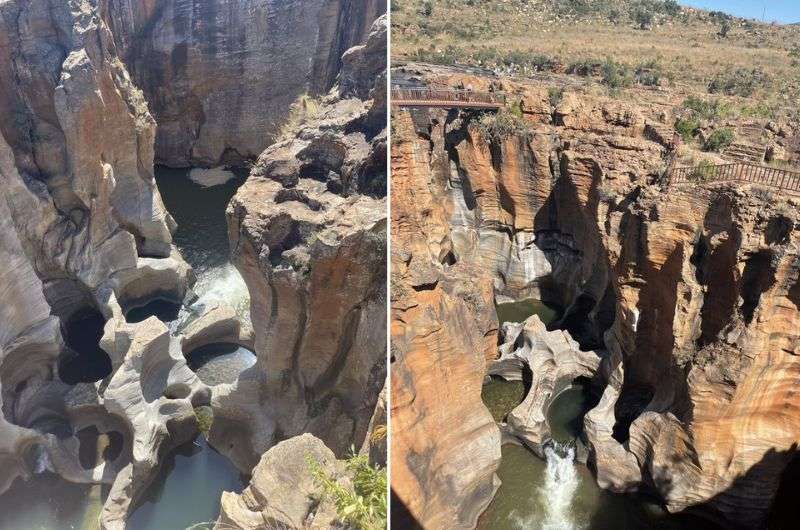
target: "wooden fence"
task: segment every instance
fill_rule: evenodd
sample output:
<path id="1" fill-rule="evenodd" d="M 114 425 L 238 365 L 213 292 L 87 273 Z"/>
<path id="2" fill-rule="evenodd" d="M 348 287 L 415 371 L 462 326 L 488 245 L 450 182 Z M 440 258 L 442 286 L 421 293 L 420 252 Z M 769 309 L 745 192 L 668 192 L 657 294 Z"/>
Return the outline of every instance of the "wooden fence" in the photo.
<path id="1" fill-rule="evenodd" d="M 691 167 L 679 167 L 671 169 L 666 176 L 668 185 L 685 182 L 733 181 L 750 183 L 772 187 L 791 192 L 800 194 L 800 173 L 783 169 L 747 163 L 732 163 L 717 165 L 703 165 Z"/>

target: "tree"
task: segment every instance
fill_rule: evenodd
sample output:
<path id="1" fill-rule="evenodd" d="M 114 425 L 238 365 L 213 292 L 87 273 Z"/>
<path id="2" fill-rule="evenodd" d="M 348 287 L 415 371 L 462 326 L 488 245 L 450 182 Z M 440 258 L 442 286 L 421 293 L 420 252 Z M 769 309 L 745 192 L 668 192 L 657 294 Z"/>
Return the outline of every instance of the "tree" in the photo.
<path id="1" fill-rule="evenodd" d="M 726 39 L 729 33 L 732 28 L 731 24 L 729 20 L 723 20 L 722 24 L 718 33 L 719 36 Z"/>
<path id="2" fill-rule="evenodd" d="M 644 30 L 649 29 L 652 25 L 654 17 L 651 11 L 644 7 L 638 7 L 633 14 L 633 18 L 635 22 L 639 25 L 640 29 Z"/>

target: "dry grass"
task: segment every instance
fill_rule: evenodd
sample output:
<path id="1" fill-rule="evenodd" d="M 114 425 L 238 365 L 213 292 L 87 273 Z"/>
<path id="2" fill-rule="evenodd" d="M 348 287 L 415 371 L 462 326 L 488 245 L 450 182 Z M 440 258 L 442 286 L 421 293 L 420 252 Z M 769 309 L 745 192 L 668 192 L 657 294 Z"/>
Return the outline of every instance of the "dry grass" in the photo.
<path id="1" fill-rule="evenodd" d="M 800 94 L 800 26 L 763 24 L 737 19 L 731 20 L 731 29 L 726 38 L 718 36 L 722 21 L 698 10 L 685 10 L 676 17 L 659 16 L 651 30 L 642 30 L 627 16 L 613 23 L 607 15 L 575 16 L 554 13 L 554 0 L 395 0 L 392 9 L 392 52 L 396 60 L 411 59 L 438 54 L 457 58 L 458 63 L 486 66 L 487 50 L 498 50 L 503 54 L 515 52 L 552 60 L 564 69 L 580 58 L 600 63 L 608 57 L 633 68 L 649 62 L 657 62 L 674 89 L 686 94 L 706 93 L 712 78 L 740 69 L 761 69 L 771 81 L 764 86 L 758 86 L 750 97 L 771 108 L 794 106 Z M 625 14 L 629 1 L 613 0 L 614 4 Z M 426 15 L 428 4 L 433 6 L 430 15 Z"/>
<path id="2" fill-rule="evenodd" d="M 296 99 L 294 103 L 290 106 L 289 114 L 275 138 L 284 138 L 296 134 L 303 124 L 319 116 L 321 108 L 320 102 L 316 99 L 304 93 Z"/>

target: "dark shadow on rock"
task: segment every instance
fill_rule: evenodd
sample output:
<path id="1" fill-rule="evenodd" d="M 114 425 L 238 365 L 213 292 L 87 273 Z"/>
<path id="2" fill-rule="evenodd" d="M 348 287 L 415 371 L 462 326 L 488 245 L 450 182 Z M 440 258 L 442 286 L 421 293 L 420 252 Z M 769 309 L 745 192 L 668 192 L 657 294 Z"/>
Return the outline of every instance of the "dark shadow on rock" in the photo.
<path id="1" fill-rule="evenodd" d="M 391 518 L 390 525 L 393 530 L 423 530 L 423 528 L 411 513 L 403 502 L 392 488 L 391 493 Z"/>

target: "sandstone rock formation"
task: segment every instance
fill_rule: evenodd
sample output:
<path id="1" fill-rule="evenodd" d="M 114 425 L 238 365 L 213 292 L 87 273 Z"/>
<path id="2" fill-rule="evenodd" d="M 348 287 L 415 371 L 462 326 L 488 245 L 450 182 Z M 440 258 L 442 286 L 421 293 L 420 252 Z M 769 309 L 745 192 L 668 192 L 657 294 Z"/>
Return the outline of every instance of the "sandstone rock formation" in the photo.
<path id="1" fill-rule="evenodd" d="M 144 2 L 137 0 L 104 0 L 104 17 L 113 32 L 120 54 L 138 86 L 143 90 L 158 125 L 155 149 L 157 162 L 175 167 L 227 164 L 242 165 L 246 159 L 256 157 L 276 139 L 291 104 L 302 94 L 323 94 L 333 86 L 341 67 L 344 52 L 366 39 L 371 23 L 385 11 L 385 3 L 373 0 L 298 1 L 294 0 L 212 1 L 205 0 Z"/>
<path id="2" fill-rule="evenodd" d="M 604 389 L 599 404 L 584 417 L 590 462 L 601 486 L 621 491 L 644 489 L 656 492 L 671 511 L 694 507 L 735 527 L 750 528 L 762 526 L 800 437 L 791 387 L 798 383 L 796 359 L 800 343 L 797 197 L 752 185 L 694 182 L 662 189 L 660 176 L 669 156 L 669 144 L 651 131 L 669 128 L 671 108 L 664 104 L 635 104 L 653 95 L 634 91 L 625 103 L 573 87 L 556 99 L 546 83 L 475 77 L 453 69 L 411 66 L 405 73 L 432 86 L 504 91 L 510 104 L 520 109 L 524 120 L 503 123 L 471 111 L 394 111 L 393 204 L 398 228 L 393 233 L 394 281 L 402 286 L 393 302 L 394 336 L 416 329 L 419 340 L 398 343 L 393 365 L 394 433 L 395 492 L 420 522 L 433 529 L 465 524 L 451 513 L 474 508 L 476 496 L 457 496 L 440 479 L 438 456 L 475 440 L 442 436 L 442 426 L 414 432 L 412 425 L 428 417 L 476 421 L 487 413 L 477 398 L 485 371 L 474 357 L 479 348 L 438 337 L 468 335 L 463 322 L 484 321 L 478 300 L 491 307 L 492 294 L 520 298 L 534 296 L 565 309 L 556 327 L 570 331 L 584 350 L 606 349 L 596 375 Z M 444 287 L 455 282 L 464 291 L 488 283 L 491 291 L 482 298 L 471 296 L 472 311 L 445 311 Z M 489 449 L 470 458 L 464 474 L 483 476 L 496 459 Z M 426 379 L 436 370 L 458 375 L 459 400 L 453 400 L 448 381 Z M 473 336 L 491 337 L 492 328 L 473 324 Z M 437 360 L 424 370 L 414 369 L 417 357 Z M 424 351 L 432 345 L 447 358 Z M 442 510 L 450 510 L 450 519 L 437 518 Z M 486 347 L 490 359 L 496 358 L 496 350 Z"/>
<path id="3" fill-rule="evenodd" d="M 428 147 L 422 144 L 430 137 L 427 130 L 418 135 L 408 113 L 396 113 L 393 118 L 392 175 L 392 323 L 391 432 L 392 490 L 421 525 L 427 528 L 473 528 L 482 510 L 488 505 L 499 483 L 494 474 L 500 459 L 500 433 L 489 412 L 481 403 L 480 392 L 486 369 L 486 360 L 497 356 L 497 317 L 494 313 L 492 279 L 463 262 L 449 265 L 452 247 L 448 232 L 448 213 L 442 195 L 445 191 L 448 166 L 435 165 Z"/>
<path id="4" fill-rule="evenodd" d="M 317 464 L 329 478 L 345 484 L 350 484 L 350 477 L 345 466 L 322 441 L 309 434 L 304 434 L 280 442 L 265 453 L 253 471 L 249 485 L 240 495 L 224 491 L 221 502 L 222 506 L 216 528 L 222 530 L 237 528 L 244 530 L 260 530 L 266 528 L 296 529 L 309 528 L 346 528 L 337 519 L 336 509 L 331 499 L 323 496 L 318 482 L 312 474 L 312 463 Z"/>
<path id="5" fill-rule="evenodd" d="M 105 321 L 109 331 L 125 322 L 120 302 L 150 295 L 158 288 L 181 300 L 190 278 L 189 269 L 170 245 L 173 222 L 163 207 L 152 173 L 155 124 L 140 91 L 135 88 L 117 54 L 111 34 L 101 20 L 95 2 L 48 3 L 7 1 L 0 4 L 0 107 L 5 118 L 0 125 L 0 207 L 3 268 L 0 290 L 6 295 L 0 327 L 0 387 L 2 391 L 2 460 L 4 464 L 0 492 L 6 489 L 17 475 L 28 475 L 30 458 L 46 449 L 52 466 L 71 481 L 111 482 L 116 474 L 103 467 L 85 472 L 77 464 L 77 440 L 73 435 L 88 422 L 123 429 L 123 437 L 132 435 L 104 403 L 106 387 L 97 383 L 66 386 L 70 369 L 80 375 L 84 367 L 67 368 L 67 363 L 75 359 L 77 345 L 68 328 L 81 318 L 91 318 L 99 341 Z M 128 339 L 107 337 L 115 347 L 97 355 L 108 355 L 111 370 L 121 366 L 130 346 Z"/>
<path id="6" fill-rule="evenodd" d="M 293 133 L 265 150 L 227 209 L 233 260 L 251 292 L 251 312 L 258 363 L 231 385 L 215 388 L 212 404 L 216 416 L 209 441 L 229 456 L 241 469 L 250 471 L 267 449 L 281 440 L 307 432 L 316 435 L 339 456 L 363 443 L 385 378 L 386 232 L 385 193 L 385 124 L 377 132 L 363 126 L 386 107 L 383 98 L 360 99 L 336 88 L 319 102 L 318 111 L 305 117 Z M 366 44 L 346 53 L 350 56 L 361 54 L 385 55 L 386 16 L 375 21 Z M 374 82 L 381 87 L 381 75 Z"/>

